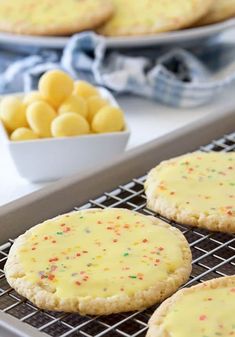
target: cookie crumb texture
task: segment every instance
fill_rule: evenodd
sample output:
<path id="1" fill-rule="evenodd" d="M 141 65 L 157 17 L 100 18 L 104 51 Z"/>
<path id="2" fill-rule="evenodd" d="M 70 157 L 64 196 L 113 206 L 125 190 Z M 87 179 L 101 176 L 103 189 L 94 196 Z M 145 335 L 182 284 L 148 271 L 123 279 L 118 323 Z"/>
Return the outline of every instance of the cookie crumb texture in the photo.
<path id="1" fill-rule="evenodd" d="M 209 281 L 204 283 L 178 292 L 159 307 L 150 320 L 149 324 L 150 328 L 147 335 L 149 337 L 189 337 L 214 337 L 218 336 L 223 337 L 235 336 L 235 277 L 225 277 Z"/>
<path id="2" fill-rule="evenodd" d="M 210 152 L 212 153 L 195 152 L 190 154 L 164 161 L 150 172 L 145 185 L 148 207 L 158 212 L 162 215 L 172 220 L 188 225 L 206 228 L 212 230 L 226 232 L 235 232 L 235 153 Z"/>
<path id="3" fill-rule="evenodd" d="M 38 1 L 32 0 L 16 0 L 12 1 L 0 1 L 0 30 L 2 31 L 20 34 L 39 35 L 67 35 L 88 29 L 95 28 L 110 18 L 113 13 L 113 4 L 108 0 L 58 0 L 54 2 L 50 0 L 42 0 Z"/>
<path id="4" fill-rule="evenodd" d="M 44 309 L 71 312 L 79 312 L 83 314 L 108 314 L 141 309 L 163 300 L 174 292 L 182 284 L 187 280 L 191 271 L 191 253 L 187 242 L 181 232 L 158 219 L 122 209 L 108 209 L 104 210 L 92 209 L 69 213 L 47 221 L 34 227 L 18 238 L 12 247 L 5 268 L 6 277 L 12 287 L 39 307 Z"/>
<path id="5" fill-rule="evenodd" d="M 219 0 L 215 1 L 214 1 L 213 5 L 212 5 L 210 10 L 198 23 L 198 25 L 204 25 L 216 23 L 230 18 L 235 16 L 235 0 Z"/>
<path id="6" fill-rule="evenodd" d="M 113 0 L 115 7 L 115 12 L 111 19 L 106 22 L 103 26 L 98 29 L 98 32 L 104 35 L 111 36 L 140 35 L 152 34 L 180 29 L 189 26 L 195 22 L 208 12 L 213 2 L 213 0 L 154 0 Z"/>

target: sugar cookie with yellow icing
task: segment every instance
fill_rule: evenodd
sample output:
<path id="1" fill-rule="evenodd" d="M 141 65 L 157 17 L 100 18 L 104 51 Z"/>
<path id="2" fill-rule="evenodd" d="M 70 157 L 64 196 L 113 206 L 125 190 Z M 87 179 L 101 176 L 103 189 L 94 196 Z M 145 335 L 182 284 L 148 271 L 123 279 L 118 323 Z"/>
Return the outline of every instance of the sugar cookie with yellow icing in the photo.
<path id="1" fill-rule="evenodd" d="M 104 35 L 111 36 L 138 35 L 153 34 L 159 32 L 163 32 L 180 29 L 189 26 L 206 14 L 214 0 L 157 0 L 148 0 L 150 1 L 142 0 L 113 0 L 115 7 L 115 13 L 111 19 L 106 22 L 103 26 L 98 29 L 98 32 Z"/>
<path id="2" fill-rule="evenodd" d="M 210 11 L 199 21 L 197 25 L 203 25 L 210 24 L 222 21 L 230 18 L 235 16 L 235 0 L 216 0 L 211 7 Z"/>
<path id="3" fill-rule="evenodd" d="M 235 232 L 235 153 L 210 152 L 212 153 L 195 152 L 165 161 L 150 171 L 145 184 L 145 190 L 147 197 L 147 204 L 149 208 L 172 220 L 188 225 L 206 228 L 210 230 L 226 232 Z"/>
<path id="4" fill-rule="evenodd" d="M 191 271 L 191 253 L 188 243 L 181 232 L 158 219 L 123 209 L 91 209 L 65 214 L 44 222 L 32 228 L 18 238 L 14 243 L 11 249 L 5 267 L 6 278 L 11 286 L 19 293 L 27 298 L 40 308 L 50 310 L 70 312 L 78 312 L 82 314 L 101 315 L 135 310 L 144 308 L 161 301 L 171 294 L 188 279 Z"/>
<path id="5" fill-rule="evenodd" d="M 163 303 L 154 313 L 149 322 L 149 329 L 146 337 L 212 337 L 216 336 L 223 337 L 235 336 L 235 276 L 230 276 L 211 280 L 193 287 L 181 290 Z"/>
<path id="6" fill-rule="evenodd" d="M 94 28 L 105 22 L 113 14 L 113 6 L 111 1 L 107 0 L 84 0 L 80 1 L 70 0 L 58 0 L 54 2 L 50 0 L 42 0 L 38 1 L 32 0 L 21 0 L 7 1 L 0 1 L 0 31 L 10 32 L 19 34 L 36 35 L 68 35 L 85 30 Z"/>

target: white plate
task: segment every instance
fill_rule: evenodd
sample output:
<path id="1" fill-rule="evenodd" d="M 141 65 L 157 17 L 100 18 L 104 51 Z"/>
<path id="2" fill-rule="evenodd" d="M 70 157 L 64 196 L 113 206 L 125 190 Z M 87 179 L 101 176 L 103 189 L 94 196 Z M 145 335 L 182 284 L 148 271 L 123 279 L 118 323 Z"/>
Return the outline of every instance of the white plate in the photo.
<path id="1" fill-rule="evenodd" d="M 229 28 L 235 27 L 235 18 L 219 23 L 213 24 L 208 26 L 186 29 L 184 30 L 145 36 L 135 37 L 126 37 L 106 38 L 107 46 L 112 48 L 119 47 L 125 48 L 130 47 L 135 47 L 156 45 L 160 45 L 172 43 L 178 44 L 181 43 L 191 43 L 196 40 L 209 37 L 219 33 Z M 60 37 L 30 36 L 26 36 L 4 33 L 0 33 L 0 43 L 15 46 L 29 46 L 51 48 L 63 48 L 69 40 L 69 37 Z"/>

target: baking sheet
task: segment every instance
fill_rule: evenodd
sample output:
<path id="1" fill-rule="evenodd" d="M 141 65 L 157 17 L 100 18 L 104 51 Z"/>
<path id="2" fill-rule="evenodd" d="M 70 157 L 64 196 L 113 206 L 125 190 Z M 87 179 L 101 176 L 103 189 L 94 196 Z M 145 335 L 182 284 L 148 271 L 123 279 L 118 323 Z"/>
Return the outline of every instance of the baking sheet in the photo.
<path id="1" fill-rule="evenodd" d="M 9 287 L 6 281 L 3 269 L 10 248 L 17 236 L 42 218 L 47 218 L 47 212 L 57 215 L 65 211 L 62 204 L 66 204 L 67 211 L 75 209 L 86 209 L 92 207 L 123 207 L 140 212 L 146 215 L 150 214 L 160 218 L 181 230 L 189 242 L 193 256 L 193 270 L 187 285 L 192 285 L 216 277 L 235 274 L 235 236 L 221 233 L 214 233 L 200 229 L 187 227 L 165 219 L 146 208 L 146 199 L 143 188 L 147 171 L 161 160 L 189 151 L 195 150 L 199 148 L 204 151 L 235 151 L 235 138 L 234 125 L 235 115 L 234 110 L 199 121 L 159 140 L 148 144 L 117 160 L 114 165 L 106 167 L 82 177 L 76 176 L 56 184 L 52 187 L 37 192 L 32 195 L 0 208 L 0 293 L 0 337 L 41 337 L 45 336 L 62 337 L 144 337 L 147 330 L 147 323 L 156 306 L 145 310 L 106 316 L 94 317 L 52 312 L 40 310 Z"/>

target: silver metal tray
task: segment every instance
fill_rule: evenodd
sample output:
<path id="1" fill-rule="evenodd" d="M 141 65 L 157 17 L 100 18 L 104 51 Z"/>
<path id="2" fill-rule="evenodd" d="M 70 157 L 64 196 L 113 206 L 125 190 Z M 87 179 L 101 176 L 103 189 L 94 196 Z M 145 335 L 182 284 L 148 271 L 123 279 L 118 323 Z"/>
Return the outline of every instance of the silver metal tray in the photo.
<path id="1" fill-rule="evenodd" d="M 9 287 L 6 281 L 3 270 L 9 249 L 16 237 L 28 228 L 44 219 L 75 209 L 95 207 L 122 207 L 148 214 L 152 214 L 168 222 L 169 221 L 152 212 L 146 208 L 146 198 L 144 194 L 143 187 L 147 171 L 162 160 L 199 148 L 204 151 L 235 151 L 235 112 L 231 111 L 212 116 L 194 123 L 158 140 L 141 147 L 118 159 L 114 164 L 101 168 L 95 172 L 88 172 L 83 176 L 76 176 L 65 179 L 40 191 L 0 208 L 0 337 L 41 337 L 45 336 L 62 337 L 144 337 L 147 329 L 147 323 L 156 306 L 143 311 L 96 317 L 82 316 L 75 314 L 58 313 L 39 310 L 32 304 Z M 214 233 L 199 229 L 180 225 L 174 222 L 170 223 L 180 229 L 189 241 L 193 256 L 193 270 L 187 286 L 216 277 L 235 274 L 235 236 L 221 233 Z"/>

